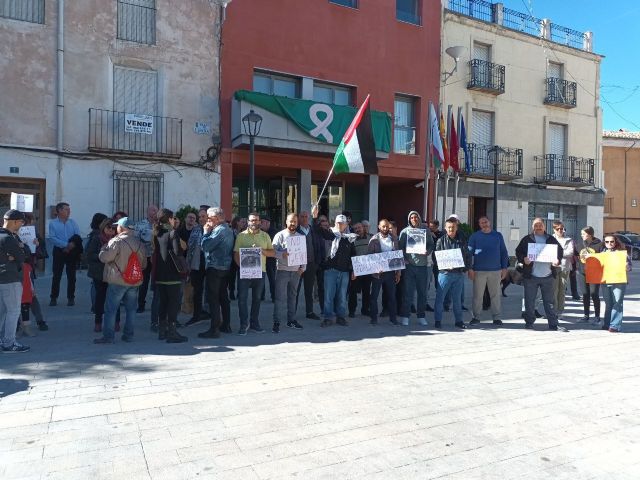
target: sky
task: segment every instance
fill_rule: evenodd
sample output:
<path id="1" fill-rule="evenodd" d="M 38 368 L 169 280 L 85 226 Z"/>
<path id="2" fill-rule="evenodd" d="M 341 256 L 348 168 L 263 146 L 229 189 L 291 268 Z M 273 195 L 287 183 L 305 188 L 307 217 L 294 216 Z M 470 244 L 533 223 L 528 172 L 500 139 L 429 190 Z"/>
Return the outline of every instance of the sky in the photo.
<path id="1" fill-rule="evenodd" d="M 619 130 L 640 131 L 640 63 L 638 59 L 640 48 L 640 0 L 501 0 L 505 7 L 526 13 L 528 9 L 536 18 L 549 18 L 554 23 L 579 31 L 592 31 L 594 38 L 594 52 L 604 56 L 601 65 L 601 106 L 603 110 L 603 130 Z M 578 89 L 578 103 L 580 100 L 580 89 Z"/>

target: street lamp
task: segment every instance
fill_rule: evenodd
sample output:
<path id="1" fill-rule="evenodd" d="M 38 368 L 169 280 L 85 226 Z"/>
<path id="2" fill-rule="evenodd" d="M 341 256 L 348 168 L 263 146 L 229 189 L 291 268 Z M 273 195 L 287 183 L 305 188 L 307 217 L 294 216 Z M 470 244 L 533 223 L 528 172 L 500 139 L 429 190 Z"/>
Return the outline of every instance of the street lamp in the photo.
<path id="1" fill-rule="evenodd" d="M 498 181 L 499 159 L 499 154 L 504 154 L 505 150 L 499 146 L 495 145 L 488 150 L 489 161 L 493 167 L 493 228 L 497 230 L 498 226 L 497 227 L 498 217 L 497 213 L 498 195 Z"/>
<path id="2" fill-rule="evenodd" d="M 255 206 L 255 148 L 254 141 L 256 136 L 259 135 L 262 121 L 262 116 L 254 112 L 255 111 L 251 109 L 249 113 L 242 117 L 242 122 L 245 134 L 249 136 L 250 142 L 250 160 L 249 183 L 249 213 L 254 212 L 256 207 Z"/>

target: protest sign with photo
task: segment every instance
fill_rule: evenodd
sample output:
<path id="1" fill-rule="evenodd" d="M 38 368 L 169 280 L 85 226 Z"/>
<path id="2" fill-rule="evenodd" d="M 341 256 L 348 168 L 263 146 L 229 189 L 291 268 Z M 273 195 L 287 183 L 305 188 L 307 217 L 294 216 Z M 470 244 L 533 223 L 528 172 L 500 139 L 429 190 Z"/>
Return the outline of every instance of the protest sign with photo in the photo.
<path id="1" fill-rule="evenodd" d="M 251 279 L 262 278 L 262 271 L 261 256 L 262 248 L 240 248 L 239 254 L 240 258 L 240 279 Z"/>
<path id="2" fill-rule="evenodd" d="M 440 270 L 447 270 L 457 268 L 464 268 L 465 266 L 463 256 L 460 248 L 455 248 L 457 249 L 439 250 L 435 251 L 437 265 Z"/>
<path id="3" fill-rule="evenodd" d="M 393 250 L 395 251 L 390 251 L 373 254 L 356 256 L 352 258 L 353 271 L 355 276 L 359 276 L 389 271 L 401 270 L 405 268 L 403 252 L 400 250 Z"/>
<path id="4" fill-rule="evenodd" d="M 407 230 L 406 235 L 407 235 L 406 244 L 406 252 L 414 254 L 426 254 L 426 236 L 427 232 L 423 229 L 416 229 L 412 228 Z"/>
<path id="5" fill-rule="evenodd" d="M 286 238 L 287 254 L 287 266 L 295 266 L 306 265 L 307 263 L 306 236 L 301 235 L 295 235 Z"/>

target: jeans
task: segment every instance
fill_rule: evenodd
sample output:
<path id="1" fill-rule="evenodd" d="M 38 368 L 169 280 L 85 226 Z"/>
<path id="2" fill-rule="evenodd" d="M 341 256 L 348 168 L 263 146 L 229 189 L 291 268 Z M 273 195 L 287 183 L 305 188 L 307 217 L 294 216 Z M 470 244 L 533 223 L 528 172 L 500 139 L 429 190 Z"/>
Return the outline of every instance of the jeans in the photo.
<path id="1" fill-rule="evenodd" d="M 557 326 L 557 315 L 554 308 L 555 278 L 551 275 L 547 277 L 538 277 L 524 278 L 522 283 L 524 288 L 525 316 L 525 322 L 529 324 L 533 324 L 535 320 L 535 299 L 539 287 L 541 292 L 543 305 L 548 322 L 549 327 Z"/>
<path id="2" fill-rule="evenodd" d="M 490 307 L 493 320 L 499 320 L 501 313 L 501 270 L 495 271 L 475 271 L 475 278 L 473 282 L 473 302 L 472 311 L 474 319 L 480 319 L 482 311 L 484 293 L 486 287 L 489 293 L 490 301 Z"/>
<path id="3" fill-rule="evenodd" d="M 410 306 L 414 297 L 414 292 L 417 292 L 416 314 L 418 318 L 425 318 L 426 303 L 429 277 L 428 266 L 415 266 L 408 263 L 403 274 L 404 277 L 402 303 L 399 316 L 403 318 L 410 318 Z"/>
<path id="4" fill-rule="evenodd" d="M 1 343 L 3 347 L 11 347 L 15 342 L 15 335 L 19 316 L 21 311 L 22 283 L 18 282 L 11 282 L 13 283 L 0 284 L 0 327 Z"/>
<path id="5" fill-rule="evenodd" d="M 349 282 L 348 301 L 348 307 L 349 313 L 355 313 L 357 306 L 357 295 L 361 290 L 362 294 L 361 314 L 368 315 L 369 313 L 372 279 L 371 275 L 362 275 Z"/>
<path id="6" fill-rule="evenodd" d="M 230 302 L 228 296 L 228 282 L 229 270 L 220 270 L 213 268 L 207 268 L 206 273 L 207 297 L 209 304 L 211 319 L 211 330 L 218 330 L 222 322 L 226 325 L 230 324 Z"/>
<path id="7" fill-rule="evenodd" d="M 461 272 L 454 272 L 440 271 L 438 275 L 438 282 L 439 288 L 436 289 L 436 296 L 434 312 L 434 318 L 436 322 L 442 321 L 444 306 L 444 299 L 448 292 L 450 292 L 452 300 L 455 323 L 458 324 L 463 323 L 462 308 L 462 289 L 464 282 L 464 274 Z"/>
<path id="8" fill-rule="evenodd" d="M 605 284 L 603 287 L 603 297 L 605 304 L 604 326 L 610 328 L 620 331 L 622 330 L 623 311 L 623 301 L 627 284 Z"/>
<path id="9" fill-rule="evenodd" d="M 395 271 L 391 271 L 387 272 L 383 272 L 378 279 L 377 277 L 371 276 L 371 291 L 369 311 L 372 322 L 376 322 L 378 318 L 378 299 L 381 288 L 383 291 L 383 295 L 386 295 L 387 303 L 386 303 L 390 321 L 393 322 L 397 319 L 397 311 L 395 291 L 396 290 L 395 275 Z"/>
<path id="10" fill-rule="evenodd" d="M 52 270 L 53 274 L 50 295 L 51 299 L 57 299 L 59 295 L 60 285 L 63 270 L 66 268 L 67 284 L 67 296 L 68 300 L 73 300 L 75 297 L 76 275 L 77 262 L 78 258 L 76 254 L 71 254 L 65 253 L 60 247 L 54 247 L 53 252 Z"/>
<path id="11" fill-rule="evenodd" d="M 238 279 L 238 289 L 237 296 L 240 321 L 240 328 L 246 328 L 248 324 L 253 329 L 260 327 L 259 317 L 261 302 L 261 298 L 263 294 L 265 285 L 265 272 L 263 272 L 261 278 L 255 279 Z M 247 303 L 248 301 L 248 292 L 250 288 L 252 292 L 250 319 L 248 323 L 248 316 L 249 316 Z"/>
<path id="12" fill-rule="evenodd" d="M 343 318 L 346 316 L 347 292 L 349 281 L 349 272 L 345 272 L 334 269 L 326 269 L 324 272 L 324 302 L 323 315 L 325 319 L 332 320 L 337 316 Z"/>
<path id="13" fill-rule="evenodd" d="M 283 321 L 283 317 L 286 309 L 286 322 L 294 321 L 296 310 L 296 300 L 298 288 L 300 284 L 301 278 L 297 271 L 293 271 L 277 270 L 275 282 L 276 287 L 275 294 L 275 301 L 273 317 L 274 324 Z"/>
<path id="14" fill-rule="evenodd" d="M 114 328 L 116 313 L 119 309 L 120 303 L 124 302 L 126 314 L 125 324 L 123 330 L 123 336 L 131 338 L 134 333 L 134 322 L 136 315 L 138 292 L 138 287 L 131 287 L 112 284 L 108 284 L 103 324 L 103 337 L 109 340 L 114 340 Z"/>

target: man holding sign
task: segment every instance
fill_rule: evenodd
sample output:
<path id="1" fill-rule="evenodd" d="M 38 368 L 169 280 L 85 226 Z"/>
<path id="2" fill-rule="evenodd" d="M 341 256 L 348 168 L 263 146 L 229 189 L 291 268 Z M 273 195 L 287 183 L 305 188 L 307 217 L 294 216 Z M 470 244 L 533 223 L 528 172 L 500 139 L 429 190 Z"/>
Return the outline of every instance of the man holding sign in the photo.
<path id="1" fill-rule="evenodd" d="M 301 277 L 304 273 L 307 261 L 307 243 L 305 235 L 297 232 L 298 222 L 297 214 L 291 212 L 286 219 L 286 228 L 275 234 L 272 243 L 277 261 L 277 267 L 275 285 L 275 303 L 272 333 L 279 333 L 280 325 L 286 307 L 287 327 L 298 329 L 304 328 L 295 320 L 296 306 L 296 297 Z"/>
<path id="2" fill-rule="evenodd" d="M 555 277 L 556 273 L 554 268 L 559 266 L 564 254 L 563 248 L 554 237 L 546 233 L 544 221 L 540 218 L 534 218 L 532 225 L 532 233 L 522 238 L 516 249 L 517 261 L 523 265 L 523 280 L 525 308 L 525 328 L 532 329 L 535 318 L 535 298 L 539 287 L 542 297 L 543 305 L 548 322 L 548 328 L 555 331 L 559 330 L 557 314 L 554 307 L 555 288 Z"/>
<path id="3" fill-rule="evenodd" d="M 464 274 L 469 268 L 471 264 L 471 256 L 465 238 L 458 230 L 458 223 L 455 219 L 451 218 L 445 222 L 445 234 L 436 241 L 435 254 L 439 272 L 437 280 L 439 287 L 436 291 L 435 310 L 435 328 L 440 328 L 444 309 L 444 298 L 450 290 L 456 327 L 462 329 L 467 329 L 462 316 L 462 290 L 464 279 Z"/>
<path id="4" fill-rule="evenodd" d="M 396 318 L 397 314 L 396 301 L 396 286 L 400 280 L 402 273 L 398 270 L 375 273 L 372 276 L 372 287 L 369 310 L 371 319 L 370 324 L 375 326 L 378 322 L 378 298 L 381 288 L 386 296 L 390 322 L 394 325 L 400 325 Z M 398 239 L 391 232 L 391 226 L 388 220 L 381 219 L 378 226 L 379 232 L 370 239 L 368 246 L 368 253 L 373 254 L 390 251 L 399 250 Z"/>
<path id="5" fill-rule="evenodd" d="M 274 257 L 275 253 L 268 233 L 261 230 L 261 220 L 258 213 L 253 212 L 248 215 L 248 224 L 247 229 L 238 234 L 235 242 L 234 251 L 234 258 L 236 263 L 242 268 L 240 254 L 241 249 L 248 248 L 257 248 L 261 249 L 261 263 L 262 275 L 258 278 L 243 278 L 242 269 L 238 285 L 238 305 L 240 320 L 240 324 L 239 335 L 245 335 L 249 329 L 257 333 L 264 333 L 264 329 L 260 326 L 259 317 L 261 298 L 264 290 L 266 269 L 266 257 Z M 248 308 L 248 297 L 249 289 L 252 289 L 251 312 L 249 321 L 248 319 L 249 315 Z"/>

